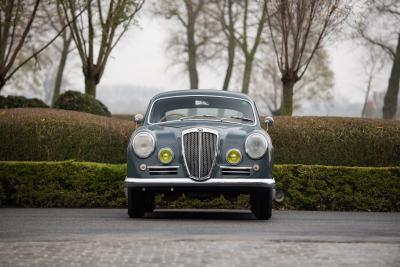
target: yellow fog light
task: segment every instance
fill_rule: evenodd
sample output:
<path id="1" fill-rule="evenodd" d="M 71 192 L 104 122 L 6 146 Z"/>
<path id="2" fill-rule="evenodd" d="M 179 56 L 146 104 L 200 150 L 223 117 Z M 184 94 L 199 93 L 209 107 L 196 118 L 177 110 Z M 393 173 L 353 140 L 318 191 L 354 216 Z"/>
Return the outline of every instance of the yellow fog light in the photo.
<path id="1" fill-rule="evenodd" d="M 166 147 L 159 149 L 159 159 L 162 164 L 169 164 L 173 159 L 174 158 L 174 154 L 171 148 Z"/>
<path id="2" fill-rule="evenodd" d="M 229 164 L 234 165 L 236 165 L 240 163 L 241 159 L 241 154 L 239 150 L 237 149 L 231 149 L 227 152 L 226 156 L 226 160 Z"/>

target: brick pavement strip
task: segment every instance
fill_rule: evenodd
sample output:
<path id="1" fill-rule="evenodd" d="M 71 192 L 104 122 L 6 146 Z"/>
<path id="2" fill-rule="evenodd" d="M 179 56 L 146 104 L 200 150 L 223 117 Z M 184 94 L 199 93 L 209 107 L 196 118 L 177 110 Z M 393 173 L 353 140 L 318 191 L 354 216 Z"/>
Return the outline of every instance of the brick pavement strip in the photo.
<path id="1" fill-rule="evenodd" d="M 400 266 L 400 244 L 396 243 L 358 242 L 353 243 L 343 242 L 307 242 L 247 240 L 206 240 L 182 239 L 134 240 L 122 239 L 124 240 L 52 241 L 0 241 L 0 266 L 139 266 L 257 266 L 274 264 L 282 266 Z"/>

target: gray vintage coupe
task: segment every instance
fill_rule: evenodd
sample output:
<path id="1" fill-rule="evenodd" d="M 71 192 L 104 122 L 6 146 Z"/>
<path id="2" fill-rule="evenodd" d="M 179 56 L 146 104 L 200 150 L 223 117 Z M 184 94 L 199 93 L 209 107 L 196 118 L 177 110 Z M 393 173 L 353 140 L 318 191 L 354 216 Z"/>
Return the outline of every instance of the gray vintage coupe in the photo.
<path id="1" fill-rule="evenodd" d="M 127 151 L 127 176 L 125 180 L 125 189 L 128 199 L 128 213 L 130 217 L 142 217 L 144 213 L 153 211 L 155 204 L 155 193 L 164 193 L 165 198 L 174 199 L 183 194 L 193 197 L 204 198 L 210 198 L 222 195 L 229 200 L 234 200 L 240 194 L 249 193 L 251 210 L 258 219 L 270 219 L 272 210 L 272 203 L 275 193 L 275 181 L 273 177 L 273 167 L 272 156 L 273 148 L 270 137 L 261 127 L 257 110 L 254 102 L 246 95 L 238 93 L 216 90 L 182 90 L 162 93 L 157 95 L 151 100 L 145 116 L 137 114 L 134 120 L 142 125 L 135 130 L 131 137 Z M 273 122 L 272 118 L 267 118 L 265 123 L 270 126 Z"/>

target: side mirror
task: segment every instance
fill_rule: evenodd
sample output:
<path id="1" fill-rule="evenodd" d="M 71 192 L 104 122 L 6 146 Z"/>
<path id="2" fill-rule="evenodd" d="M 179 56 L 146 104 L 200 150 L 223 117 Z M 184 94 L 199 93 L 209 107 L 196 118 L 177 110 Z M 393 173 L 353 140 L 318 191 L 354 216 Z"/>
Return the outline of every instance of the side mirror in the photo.
<path id="1" fill-rule="evenodd" d="M 273 125 L 274 121 L 275 120 L 271 117 L 269 116 L 265 118 L 265 121 L 264 121 L 267 127 L 267 131 L 269 127 Z"/>
<path id="2" fill-rule="evenodd" d="M 138 123 L 136 124 L 141 124 L 143 122 L 144 118 L 142 114 L 139 113 L 135 115 L 134 118 L 134 122 Z"/>

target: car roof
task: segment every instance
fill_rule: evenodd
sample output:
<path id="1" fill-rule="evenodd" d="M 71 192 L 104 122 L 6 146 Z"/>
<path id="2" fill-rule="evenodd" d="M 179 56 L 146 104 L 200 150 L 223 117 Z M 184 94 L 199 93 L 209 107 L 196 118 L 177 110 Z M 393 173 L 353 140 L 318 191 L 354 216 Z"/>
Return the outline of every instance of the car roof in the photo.
<path id="1" fill-rule="evenodd" d="M 204 89 L 193 89 L 191 90 L 176 90 L 163 92 L 158 94 L 153 97 L 152 101 L 159 99 L 159 98 L 185 96 L 197 95 L 204 96 L 209 96 L 228 97 L 232 97 L 252 101 L 250 97 L 248 95 L 241 93 L 237 92 L 220 90 Z"/>

